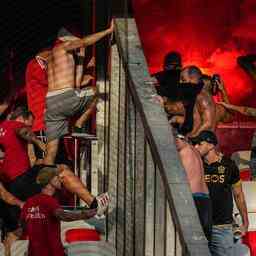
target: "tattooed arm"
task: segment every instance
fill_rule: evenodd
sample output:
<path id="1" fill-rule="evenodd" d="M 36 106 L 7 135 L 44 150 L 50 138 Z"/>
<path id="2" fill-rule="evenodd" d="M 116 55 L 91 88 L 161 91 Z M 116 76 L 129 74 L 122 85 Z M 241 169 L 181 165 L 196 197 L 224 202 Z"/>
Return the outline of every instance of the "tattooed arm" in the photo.
<path id="1" fill-rule="evenodd" d="M 230 103 L 226 89 L 224 83 L 225 82 L 221 79 L 219 82 L 217 79 L 217 83 L 222 96 L 222 98 L 224 102 L 229 104 Z"/>
<path id="2" fill-rule="evenodd" d="M 21 138 L 25 140 L 29 143 L 31 143 L 35 145 L 41 149 L 43 151 L 45 151 L 45 145 L 42 141 L 38 139 L 34 133 L 33 133 L 29 127 L 21 127 L 23 128 L 16 129 L 16 134 Z"/>
<path id="3" fill-rule="evenodd" d="M 240 113 L 244 115 L 252 117 L 256 117 L 256 108 L 253 108 L 244 106 L 240 106 L 229 104 L 223 102 L 219 102 L 221 103 L 217 103 L 219 104 L 230 110 L 232 110 Z"/>
<path id="4" fill-rule="evenodd" d="M 211 97 L 207 93 L 202 91 L 197 97 L 196 104 L 197 107 L 201 117 L 201 124 L 197 129 L 193 131 L 192 137 L 197 136 L 201 131 L 206 130 L 210 130 L 214 131 L 215 129 L 216 124 L 215 115 L 215 106 L 213 101 Z"/>

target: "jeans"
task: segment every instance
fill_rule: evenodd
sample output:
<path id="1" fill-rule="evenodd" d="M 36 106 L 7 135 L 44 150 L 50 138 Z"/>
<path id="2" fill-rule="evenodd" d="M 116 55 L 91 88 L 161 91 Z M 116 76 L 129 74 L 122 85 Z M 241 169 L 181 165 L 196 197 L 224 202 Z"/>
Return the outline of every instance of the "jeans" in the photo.
<path id="1" fill-rule="evenodd" d="M 210 249 L 212 256 L 233 256 L 235 255 L 234 250 L 234 241 L 232 228 L 231 226 L 219 227 L 213 226 L 212 229 L 212 234 L 211 238 Z"/>

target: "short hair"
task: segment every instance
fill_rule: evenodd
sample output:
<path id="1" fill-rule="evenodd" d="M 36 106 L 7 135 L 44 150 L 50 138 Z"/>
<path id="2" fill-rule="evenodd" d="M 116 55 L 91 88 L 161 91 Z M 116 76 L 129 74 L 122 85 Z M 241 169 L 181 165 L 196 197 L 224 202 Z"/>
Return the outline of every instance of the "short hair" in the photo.
<path id="1" fill-rule="evenodd" d="M 202 72 L 197 66 L 191 65 L 192 66 L 188 66 L 183 69 L 183 70 L 187 70 L 189 75 L 192 76 L 196 76 L 200 78 L 202 77 Z"/>
<path id="2" fill-rule="evenodd" d="M 12 111 L 9 117 L 10 120 L 14 120 L 18 118 L 19 117 L 23 117 L 24 119 L 28 119 L 31 115 L 33 118 L 33 115 L 31 111 L 30 112 L 26 106 L 19 106 L 15 108 L 14 111 Z"/>
<path id="3" fill-rule="evenodd" d="M 48 185 L 53 178 L 57 176 L 58 176 L 58 170 L 57 166 L 53 165 L 54 166 L 48 165 L 44 166 L 43 166 L 41 170 L 39 172 L 36 179 L 37 184 L 38 184 L 43 188 Z"/>
<path id="4" fill-rule="evenodd" d="M 177 52 L 173 51 L 171 52 L 170 52 L 165 56 L 164 61 L 164 66 L 166 66 L 172 63 L 176 63 L 181 66 L 182 61 L 181 54 Z"/>

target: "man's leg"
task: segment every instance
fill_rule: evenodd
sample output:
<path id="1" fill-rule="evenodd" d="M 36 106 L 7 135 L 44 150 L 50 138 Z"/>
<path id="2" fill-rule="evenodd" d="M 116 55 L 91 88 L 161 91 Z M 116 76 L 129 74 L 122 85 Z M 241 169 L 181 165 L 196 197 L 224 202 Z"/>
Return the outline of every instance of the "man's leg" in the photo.
<path id="1" fill-rule="evenodd" d="M 59 165 L 59 176 L 64 187 L 70 192 L 75 194 L 81 199 L 85 202 L 86 202 L 89 207 L 90 207 L 94 200 L 94 198 L 89 191 L 88 191 L 86 186 L 80 181 L 79 177 L 75 176 L 71 169 L 65 165 Z"/>
<path id="2" fill-rule="evenodd" d="M 106 210 L 108 206 L 110 200 L 108 194 L 104 193 L 96 197 L 95 197 L 88 191 L 86 186 L 82 183 L 78 177 L 74 175 L 74 173 L 67 166 L 63 165 L 59 165 L 58 167 L 59 173 L 59 178 L 60 178 L 63 185 L 68 191 L 75 194 L 87 204 L 91 209 L 97 208 L 97 215 L 101 216 Z"/>
<path id="3" fill-rule="evenodd" d="M 11 247 L 14 242 L 18 240 L 18 238 L 15 234 L 15 232 L 8 232 L 6 235 L 6 236 L 3 242 L 5 249 L 5 256 L 11 256 Z"/>
<path id="4" fill-rule="evenodd" d="M 95 95 L 91 100 L 91 102 L 90 103 L 86 105 L 85 111 L 79 118 L 76 122 L 75 125 L 76 128 L 82 128 L 84 124 L 88 121 L 94 111 L 97 104 L 98 98 L 99 97 Z"/>
<path id="5" fill-rule="evenodd" d="M 52 140 L 48 142 L 47 141 L 46 148 L 46 153 L 43 163 L 46 165 L 53 165 L 55 163 L 55 159 L 57 154 L 58 149 L 59 139 L 56 139 Z"/>
<path id="6" fill-rule="evenodd" d="M 211 242 L 210 245 L 210 249 L 212 256 L 234 256 L 234 243 L 232 227 L 231 226 L 229 227 L 213 227 L 212 232 Z"/>

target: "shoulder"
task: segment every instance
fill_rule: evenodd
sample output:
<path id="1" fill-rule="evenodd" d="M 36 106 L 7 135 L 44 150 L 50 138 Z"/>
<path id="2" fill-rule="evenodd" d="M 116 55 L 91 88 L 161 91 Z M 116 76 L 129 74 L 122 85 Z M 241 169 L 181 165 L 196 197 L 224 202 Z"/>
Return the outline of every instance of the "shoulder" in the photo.
<path id="1" fill-rule="evenodd" d="M 231 173 L 236 172 L 238 171 L 239 173 L 239 170 L 236 164 L 230 157 L 224 156 L 222 158 L 221 164 L 225 166 Z"/>
<path id="2" fill-rule="evenodd" d="M 223 155 L 221 162 L 222 164 L 229 165 L 237 165 L 235 163 L 230 157 Z"/>
<path id="3" fill-rule="evenodd" d="M 10 128 L 14 128 L 14 129 L 16 128 L 23 127 L 26 125 L 23 123 L 18 121 L 12 120 L 6 120 L 0 125 Z"/>

